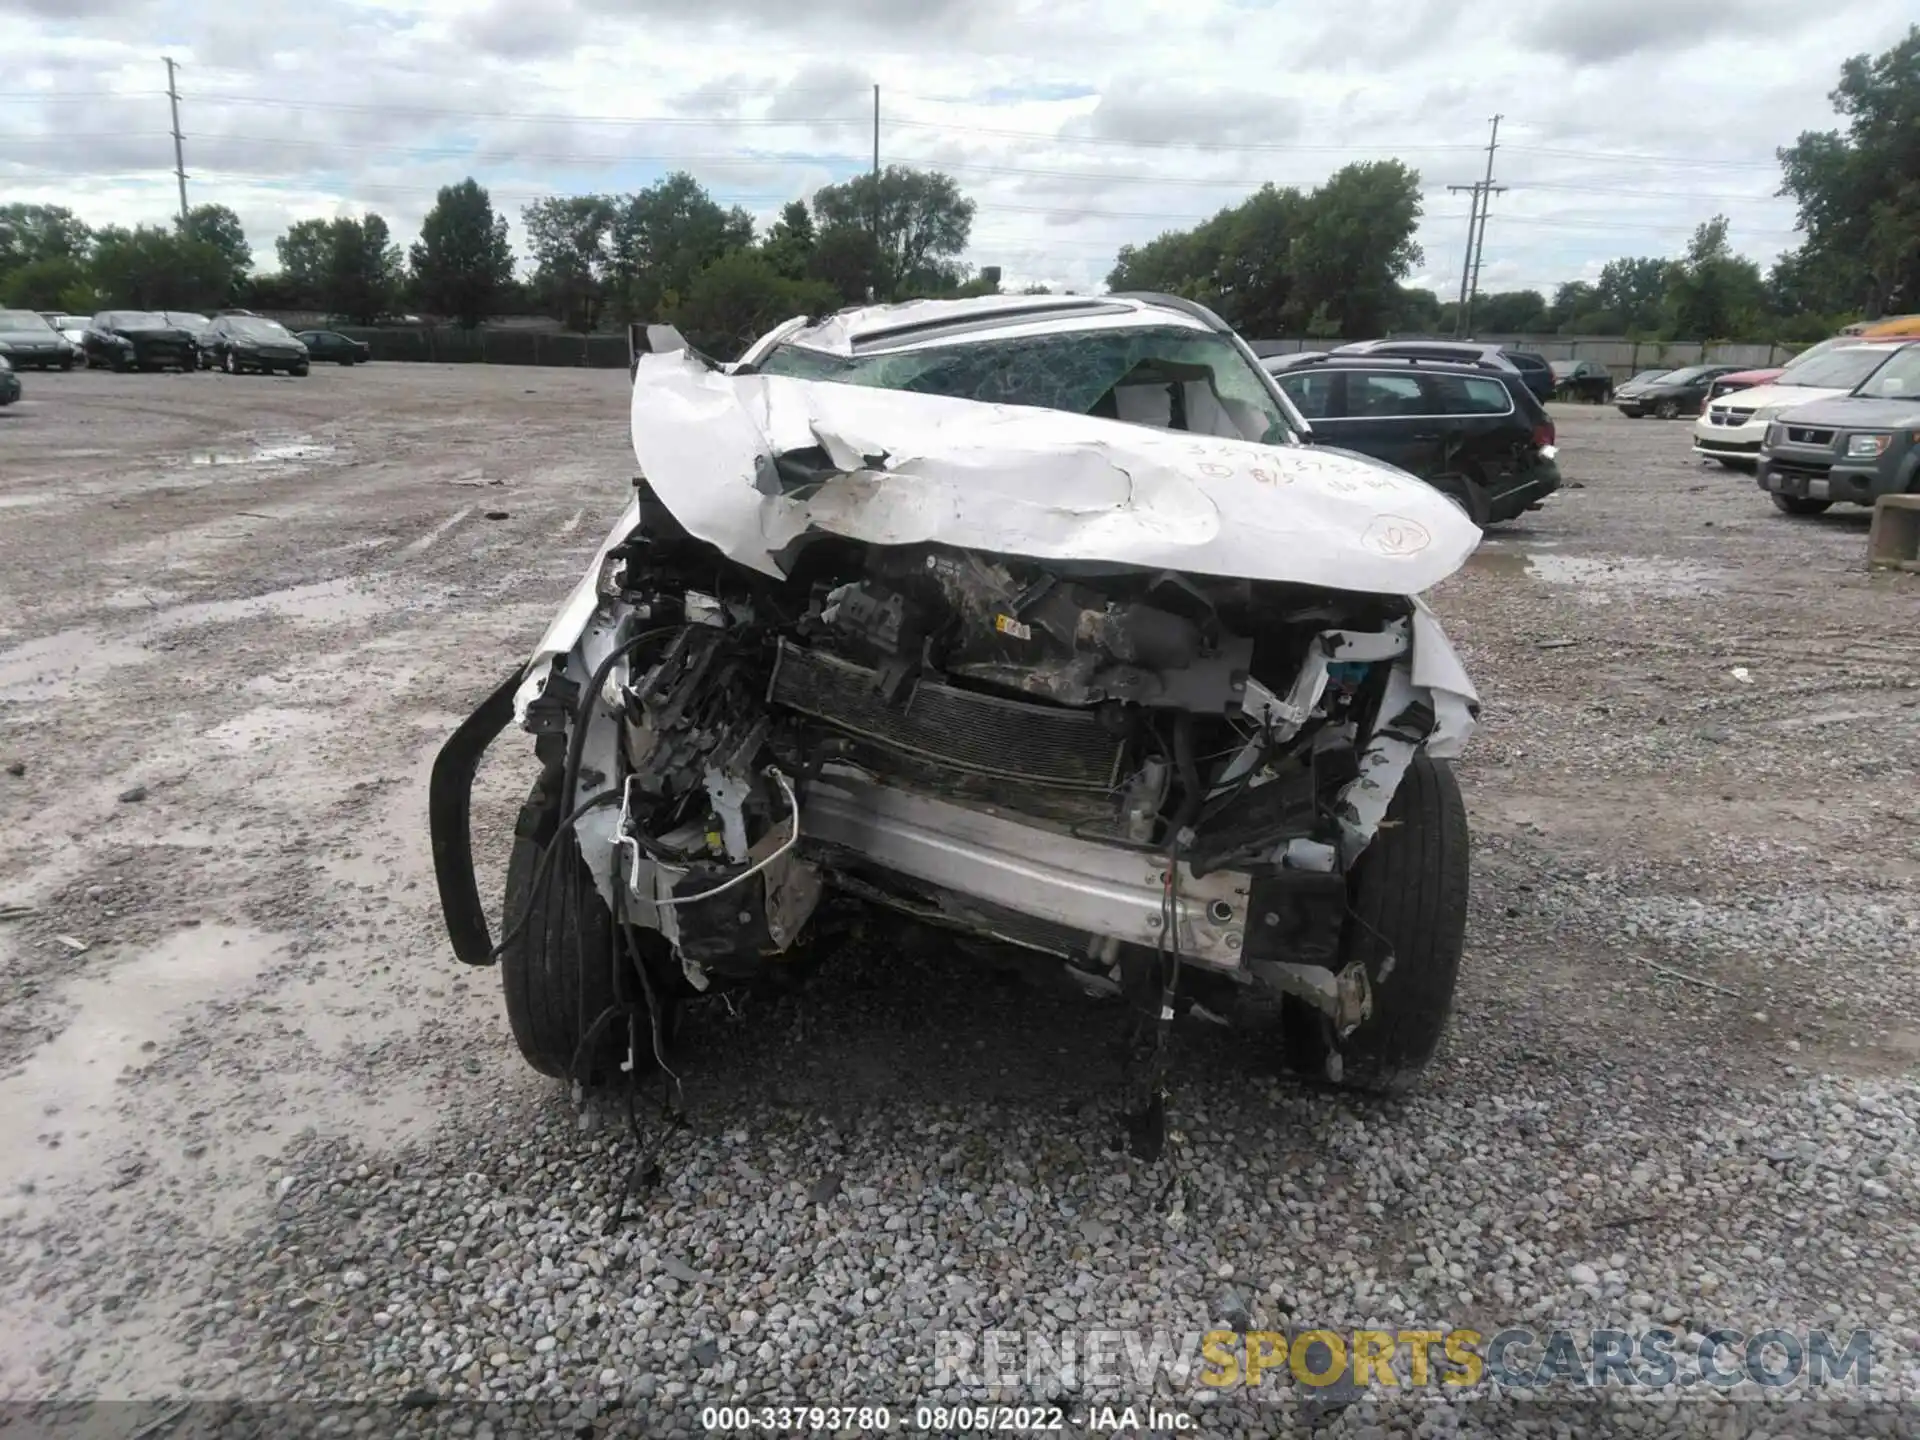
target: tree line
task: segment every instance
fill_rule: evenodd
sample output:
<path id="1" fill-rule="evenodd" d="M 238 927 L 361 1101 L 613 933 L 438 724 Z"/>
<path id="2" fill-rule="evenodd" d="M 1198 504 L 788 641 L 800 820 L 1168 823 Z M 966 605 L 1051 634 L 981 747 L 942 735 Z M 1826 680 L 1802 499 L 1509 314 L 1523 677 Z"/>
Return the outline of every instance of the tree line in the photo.
<path id="1" fill-rule="evenodd" d="M 996 280 L 971 280 L 962 260 L 976 207 L 949 175 L 892 165 L 789 203 L 762 235 L 746 210 L 722 207 L 693 176 L 679 171 L 634 194 L 549 197 L 524 208 L 532 274 L 519 280 L 506 220 L 472 177 L 440 190 L 415 243 L 404 253 L 383 216 L 300 220 L 275 241 L 278 269 L 258 274 L 238 216 L 223 204 L 195 206 L 181 225 L 91 228 L 63 206 L 0 205 L 0 302 L 21 308 L 89 313 L 107 307 L 204 311 L 238 305 L 269 310 L 316 310 L 365 325 L 408 307 L 471 326 L 497 314 L 545 313 L 582 332 L 634 319 L 667 320 L 721 353 L 731 353 L 780 319 L 866 301 L 977 293 L 997 288 Z"/>

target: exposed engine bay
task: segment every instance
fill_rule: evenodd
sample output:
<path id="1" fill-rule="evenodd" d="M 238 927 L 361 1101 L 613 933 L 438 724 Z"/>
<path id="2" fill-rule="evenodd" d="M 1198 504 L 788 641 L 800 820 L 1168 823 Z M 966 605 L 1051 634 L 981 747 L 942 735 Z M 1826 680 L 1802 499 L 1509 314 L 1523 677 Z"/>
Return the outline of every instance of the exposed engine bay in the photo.
<path id="1" fill-rule="evenodd" d="M 493 948 L 474 894 L 464 827 L 472 765 L 509 712 L 535 737 L 544 772 L 521 822 L 543 865 L 577 862 L 614 934 L 614 966 L 631 958 L 657 1018 L 663 982 L 687 997 L 748 985 L 796 968 L 833 906 L 894 914 L 1036 958 L 1087 991 L 1130 997 L 1153 1035 L 1142 1104 L 1156 1086 L 1168 1025 L 1182 1011 L 1227 1020 L 1243 1000 L 1284 1005 L 1322 1029 L 1336 1080 L 1339 1039 L 1367 1022 L 1401 944 L 1356 915 L 1356 879 L 1411 766 L 1456 754 L 1472 727 L 1478 699 L 1433 616 L 1414 592 L 1332 588 L 1291 574 L 1456 564 L 1478 534 L 1414 481 L 1411 493 L 1334 454 L 1304 453 L 1278 483 L 1323 486 L 1281 509 L 1219 461 L 1274 466 L 1273 448 L 1226 440 L 1183 451 L 1118 422 L 770 377 L 721 377 L 687 356 L 652 356 L 636 370 L 635 446 L 649 474 L 525 672 L 502 687 L 443 752 L 434 783 L 436 865 L 456 951 L 474 963 L 498 958 L 541 907 L 510 870 L 507 938 Z M 1003 522 L 969 482 L 976 473 L 1045 475 L 1057 451 L 1061 481 L 1001 547 L 945 543 L 941 530 L 987 540 Z M 908 448 L 881 430 L 915 434 L 995 420 L 998 453 Z M 1280 516 L 1340 537 L 1279 558 L 1259 554 L 1259 527 Z M 1438 1036 L 1464 920 L 1464 833 L 1444 860 L 1458 872 Z M 569 969 L 521 961 L 518 985 L 592 987 Z M 1153 563 L 1187 554 L 1216 567 L 1235 545 L 1258 579 Z M 515 1016 L 523 1051 L 549 1073 L 566 1073 L 565 1055 L 531 1042 Z M 952 476 L 958 488 L 944 523 L 929 507 Z M 1101 558 L 1088 529 L 1125 558 Z"/>
<path id="2" fill-rule="evenodd" d="M 1408 760 L 1441 726 L 1434 699 L 1412 680 L 1413 650 L 1432 620 L 1415 601 L 1256 582 L 994 556 L 927 545 L 883 549 L 822 536 L 780 582 L 728 564 L 683 531 L 642 481 L 639 527 L 600 561 L 596 623 L 529 711 L 530 728 L 560 733 L 596 676 L 572 806 L 588 804 L 619 775 L 619 803 L 580 823 L 583 849 L 618 854 L 618 864 L 589 863 L 604 900 L 668 939 L 695 989 L 780 963 L 829 887 L 1064 959 L 1093 988 L 1116 987 L 1127 947 L 1302 995 L 1350 1027 L 1367 1013 L 1366 977 L 1329 970 L 1346 909 L 1343 876 L 1367 845 Z"/>

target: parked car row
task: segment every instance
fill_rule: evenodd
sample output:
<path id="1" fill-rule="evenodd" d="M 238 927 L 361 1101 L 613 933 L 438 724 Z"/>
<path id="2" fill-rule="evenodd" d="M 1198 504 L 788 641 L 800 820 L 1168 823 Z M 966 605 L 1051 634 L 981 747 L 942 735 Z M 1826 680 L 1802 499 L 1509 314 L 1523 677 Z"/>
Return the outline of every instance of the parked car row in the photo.
<path id="1" fill-rule="evenodd" d="M 90 318 L 21 310 L 0 310 L 0 355 L 19 367 L 72 369 L 76 364 L 124 371 L 161 369 L 283 372 L 304 376 L 315 359 L 351 366 L 372 358 L 367 344 L 329 330 L 288 331 L 280 322 L 245 311 L 226 311 L 214 317 L 187 311 L 105 310 Z"/>

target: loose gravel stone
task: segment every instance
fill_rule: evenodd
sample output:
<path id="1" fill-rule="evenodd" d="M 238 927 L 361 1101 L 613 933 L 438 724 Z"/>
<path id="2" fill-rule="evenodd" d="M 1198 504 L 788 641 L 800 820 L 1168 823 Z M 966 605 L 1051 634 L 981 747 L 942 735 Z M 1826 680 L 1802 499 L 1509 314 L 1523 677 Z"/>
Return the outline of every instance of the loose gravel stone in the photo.
<path id="1" fill-rule="evenodd" d="M 393 367 L 354 413 L 285 411 L 320 442 L 367 452 L 300 475 L 299 509 L 217 560 L 207 588 L 121 613 L 96 600 L 102 552 L 201 531 L 190 501 L 139 494 L 40 523 L 25 506 L 0 531 L 22 644 L 85 621 L 129 652 L 76 682 L 70 745 L 16 732 L 32 820 L 0 853 L 0 882 L 37 876 L 9 963 L 4 1056 L 33 1065 L 132 1026 L 126 1050 L 85 1050 L 101 1083 L 49 1094 L 3 1078 L 20 1179 L 0 1211 L 9 1396 L 198 1395 L 311 1407 L 317 1433 L 704 1435 L 704 1407 L 789 1401 L 1155 1403 L 1196 1414 L 1202 1435 L 1904 1435 L 1915 1416 L 1847 1399 L 1556 1396 L 1450 1406 L 1342 1385 L 1213 1392 L 1179 1366 L 1098 1388 L 948 1365 L 955 1339 L 1258 1330 L 1665 1326 L 1695 1348 L 1716 1328 L 1874 1329 L 1876 1385 L 1920 1388 L 1920 813 L 1920 597 L 1860 572 L 1858 525 L 1786 523 L 1742 479 L 1696 469 L 1680 428 L 1562 409 L 1566 493 L 1501 533 L 1433 597 L 1486 701 L 1481 730 L 1460 765 L 1476 850 L 1469 942 L 1452 1032 L 1418 1089 L 1385 1103 L 1284 1080 L 1271 1047 L 1198 1026 L 1175 1049 L 1168 1154 L 1144 1165 L 1118 1145 L 1112 1009 L 1001 982 L 931 936 L 851 946 L 795 994 L 693 1010 L 676 1057 L 689 1117 L 673 1125 L 651 1088 L 637 1097 L 638 1145 L 617 1096 L 575 1100 L 518 1064 L 491 977 L 454 966 L 437 923 L 418 782 L 448 724 L 518 656 L 589 555 L 601 517 L 575 522 L 590 487 L 626 473 L 619 383 L 588 370 L 525 402 L 522 376 Z M 125 818 L 179 829 L 69 843 L 57 796 L 100 754 L 134 756 L 168 803 Z M 515 485 L 514 525 L 432 535 L 463 502 L 426 493 L 480 452 Z M 483 865 L 497 868 L 528 778 L 522 754 L 484 770 L 474 804 Z M 165 1017 L 86 1010 L 93 970 L 205 984 Z M 125 933 L 81 958 L 44 942 L 111 907 Z M 190 398 L 180 453 L 244 425 Z M 285 477 L 222 498 L 216 516 L 283 502 Z M 402 487 L 382 468 L 395 453 L 420 459 Z"/>

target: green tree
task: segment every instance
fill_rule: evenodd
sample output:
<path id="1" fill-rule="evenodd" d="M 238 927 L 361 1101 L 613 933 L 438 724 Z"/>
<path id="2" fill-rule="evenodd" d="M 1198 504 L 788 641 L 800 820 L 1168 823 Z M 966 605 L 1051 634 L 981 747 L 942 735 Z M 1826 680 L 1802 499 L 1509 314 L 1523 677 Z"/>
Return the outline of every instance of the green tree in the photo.
<path id="1" fill-rule="evenodd" d="M 233 285 L 229 257 L 216 245 L 181 234 L 174 229 L 143 225 L 132 228 L 108 226 L 95 234 L 90 270 L 94 286 L 111 304 L 142 309 L 206 310 L 223 305 Z"/>
<path id="2" fill-rule="evenodd" d="M 334 232 L 331 222 L 315 218 L 296 222 L 274 242 L 280 265 L 280 278 L 286 288 L 298 296 L 298 307 L 320 307 L 324 305 L 332 263 Z"/>
<path id="3" fill-rule="evenodd" d="M 1442 304 L 1437 294 L 1430 289 L 1398 287 L 1395 302 L 1386 327 L 1390 330 L 1434 334 L 1440 333 Z"/>
<path id="4" fill-rule="evenodd" d="M 1764 325 L 1765 289 L 1757 264 L 1732 254 L 1728 241 L 1729 222 L 1723 215 L 1699 225 L 1683 259 L 1669 271 L 1667 327 L 1675 337 L 1702 340 L 1729 339 L 1758 334 Z"/>
<path id="5" fill-rule="evenodd" d="M 0 304 L 13 308 L 90 313 L 95 307 L 95 296 L 86 265 L 73 256 L 51 256 L 27 262 L 0 276 Z"/>
<path id="6" fill-rule="evenodd" d="M 1583 281 L 1565 282 L 1557 287 L 1546 317 L 1546 324 L 1557 333 L 1575 333 L 1567 328 L 1573 317 L 1599 308 L 1595 286 Z"/>
<path id="7" fill-rule="evenodd" d="M 1673 261 L 1656 257 L 1637 257 L 1610 260 L 1602 268 L 1594 293 L 1597 308 L 1613 312 L 1629 332 L 1653 332 L 1662 324 L 1669 289 L 1674 278 Z"/>
<path id="8" fill-rule="evenodd" d="M 1830 334 L 1838 325 L 1829 322 L 1835 317 L 1843 317 L 1857 305 L 1856 274 L 1836 257 L 1806 247 L 1779 255 L 1766 278 L 1768 308 L 1777 316 L 1788 318 L 1806 317 Z"/>
<path id="9" fill-rule="evenodd" d="M 213 246 L 224 257 L 230 278 L 227 293 L 221 297 L 223 303 L 230 301 L 237 295 L 253 265 L 253 256 L 237 213 L 225 205 L 206 204 L 193 207 L 188 213 L 185 231 L 186 236 Z"/>
<path id="10" fill-rule="evenodd" d="M 1413 239 L 1421 211 L 1417 174 L 1394 161 L 1346 166 L 1311 194 L 1267 184 L 1237 205 L 1227 207 L 1190 231 L 1168 231 L 1142 246 L 1122 246 L 1107 280 L 1110 289 L 1160 291 L 1205 303 L 1236 328 L 1259 337 L 1306 332 L 1353 338 L 1381 333 L 1403 309 L 1405 293 L 1398 283 L 1421 258 Z"/>
<path id="11" fill-rule="evenodd" d="M 612 257 L 608 244 L 618 205 L 611 196 L 594 195 L 545 198 L 523 208 L 522 217 L 535 265 L 533 290 L 549 313 L 583 334 L 595 328 L 612 271 Z"/>
<path id="12" fill-rule="evenodd" d="M 323 289 L 323 304 L 329 313 L 344 316 L 358 324 L 372 324 L 391 309 L 404 279 L 402 254 L 382 216 L 370 212 L 361 220 L 340 218 L 331 223 L 329 251 Z"/>
<path id="13" fill-rule="evenodd" d="M 783 207 L 780 218 L 771 226 L 761 243 L 761 252 L 776 273 L 790 280 L 806 279 L 818 238 L 812 215 L 804 200 L 794 200 Z"/>
<path id="14" fill-rule="evenodd" d="M 812 201 L 820 231 L 863 230 L 873 236 L 876 246 L 875 298 L 891 298 L 912 291 L 951 289 L 961 278 L 957 258 L 965 252 L 977 204 L 962 194 L 955 179 L 942 172 L 891 164 L 876 176 L 867 173 L 817 191 Z"/>
<path id="15" fill-rule="evenodd" d="M 500 292 L 513 281 L 513 260 L 506 218 L 495 215 L 488 192 L 470 177 L 455 185 L 440 188 L 435 204 L 423 221 L 421 236 L 411 249 L 413 282 L 423 304 L 439 313 L 453 316 L 463 328 L 473 328 L 490 314 Z"/>
<path id="16" fill-rule="evenodd" d="M 45 260 L 84 260 L 91 244 L 92 231 L 67 207 L 17 203 L 0 204 L 0 280 L 23 265 Z"/>
<path id="17" fill-rule="evenodd" d="M 1851 293 L 1851 302 L 1876 317 L 1895 304 L 1920 310 L 1920 25 L 1914 25 L 1901 41 L 1877 56 L 1857 55 L 1843 63 L 1839 86 L 1829 96 L 1836 112 L 1846 120 L 1846 131 L 1803 132 L 1795 145 L 1777 151 L 1784 177 L 1780 193 L 1794 198 L 1807 239 L 1800 252 L 1811 270 Z"/>
<path id="18" fill-rule="evenodd" d="M 1107 277 L 1109 289 L 1116 291 L 1143 291 L 1173 294 L 1219 308 L 1218 280 L 1222 261 L 1223 212 L 1190 231 L 1169 231 L 1140 246 L 1122 245 L 1118 251 L 1114 268 Z"/>
<path id="19" fill-rule="evenodd" d="M 879 282 L 880 259 L 878 247 L 870 231 L 862 228 L 830 227 L 820 232 L 808 260 L 807 277 L 831 286 L 845 306 L 863 304 L 883 290 Z"/>
<path id="20" fill-rule="evenodd" d="M 819 316 L 836 308 L 839 298 L 833 288 L 819 281 L 789 279 L 778 272 L 765 254 L 755 249 L 735 249 L 714 259 L 693 278 L 686 293 L 667 315 L 700 348 L 723 358 L 734 358 L 753 340 L 782 321 L 797 315 Z"/>
<path id="21" fill-rule="evenodd" d="M 1296 272 L 1291 255 L 1303 232 L 1311 205 L 1298 190 L 1265 184 L 1245 201 L 1218 214 L 1202 228 L 1207 232 L 1200 240 L 1201 248 L 1214 256 L 1214 269 L 1203 295 L 1193 295 L 1246 333 L 1269 337 L 1283 335 L 1296 312 Z"/>
<path id="22" fill-rule="evenodd" d="M 685 172 L 674 172 L 646 189 L 626 198 L 617 210 L 611 229 L 615 307 L 625 319 L 648 319 L 670 312 L 689 291 L 694 277 L 715 258 L 753 244 L 753 218 L 738 207 L 722 208 L 695 178 Z"/>
<path id="23" fill-rule="evenodd" d="M 1422 210 L 1418 173 L 1396 160 L 1354 163 L 1340 169 L 1306 199 L 1299 238 L 1291 249 L 1296 291 L 1288 307 L 1296 314 L 1320 317 L 1320 323 L 1338 326 L 1334 333 L 1348 339 L 1380 335 L 1395 298 L 1398 284 L 1423 258 L 1415 239 Z"/>
<path id="24" fill-rule="evenodd" d="M 1478 295 L 1475 299 L 1472 317 L 1476 330 L 1489 335 L 1514 335 L 1543 333 L 1548 327 L 1548 308 L 1545 298 L 1540 292 L 1529 289 Z"/>

